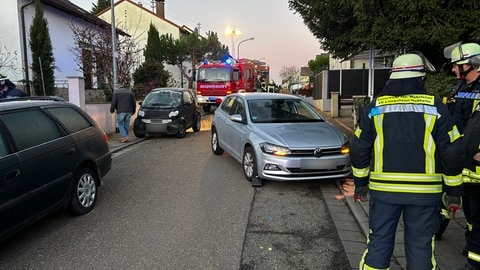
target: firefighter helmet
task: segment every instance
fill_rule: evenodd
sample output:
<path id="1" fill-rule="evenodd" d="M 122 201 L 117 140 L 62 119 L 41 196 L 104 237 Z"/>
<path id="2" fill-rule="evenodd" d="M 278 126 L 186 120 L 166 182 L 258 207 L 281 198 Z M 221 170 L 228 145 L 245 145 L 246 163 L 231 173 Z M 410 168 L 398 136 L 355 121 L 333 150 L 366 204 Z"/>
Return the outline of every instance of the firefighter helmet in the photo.
<path id="1" fill-rule="evenodd" d="M 409 78 L 422 77 L 426 75 L 426 70 L 435 71 L 435 69 L 431 63 L 419 52 L 415 52 L 413 53 L 409 53 L 401 55 L 396 58 L 393 63 L 391 72 L 390 79 L 404 79 Z"/>
<path id="2" fill-rule="evenodd" d="M 449 46 L 444 49 L 444 56 L 451 59 L 450 63 L 459 65 L 466 64 L 478 66 L 479 65 L 475 65 L 479 61 L 472 61 L 474 57 L 478 57 L 480 54 L 480 45 L 476 43 L 467 43 L 463 44 L 460 42 Z"/>

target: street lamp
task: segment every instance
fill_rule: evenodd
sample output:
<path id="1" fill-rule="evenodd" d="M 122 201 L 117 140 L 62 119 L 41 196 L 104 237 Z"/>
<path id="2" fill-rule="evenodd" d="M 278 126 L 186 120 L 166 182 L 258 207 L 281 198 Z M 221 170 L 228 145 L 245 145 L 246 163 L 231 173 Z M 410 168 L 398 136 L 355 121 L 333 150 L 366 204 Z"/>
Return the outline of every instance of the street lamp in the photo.
<path id="1" fill-rule="evenodd" d="M 241 59 L 239 57 L 239 52 L 240 52 L 239 50 L 240 44 L 247 41 L 254 40 L 254 37 L 249 37 L 251 38 L 245 39 L 243 40 L 238 43 L 237 48 L 237 59 Z"/>
<path id="2" fill-rule="evenodd" d="M 235 49 L 233 37 L 241 34 L 241 33 L 238 29 L 230 28 L 232 27 L 227 27 L 225 31 L 225 33 L 228 37 L 229 35 L 231 39 L 232 57 L 234 57 L 235 53 Z"/>

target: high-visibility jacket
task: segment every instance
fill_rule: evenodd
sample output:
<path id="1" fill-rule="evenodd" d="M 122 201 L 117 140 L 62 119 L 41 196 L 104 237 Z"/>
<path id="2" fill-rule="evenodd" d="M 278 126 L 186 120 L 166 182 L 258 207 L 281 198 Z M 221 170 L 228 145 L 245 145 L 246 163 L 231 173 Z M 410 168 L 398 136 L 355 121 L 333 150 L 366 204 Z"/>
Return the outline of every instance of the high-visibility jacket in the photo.
<path id="1" fill-rule="evenodd" d="M 364 108 L 360 118 L 359 125 L 352 140 L 351 150 L 350 154 L 354 178 L 355 186 L 369 185 L 370 195 L 382 200 L 386 200 L 393 203 L 406 203 L 422 205 L 438 204 L 442 191 L 442 186 L 444 182 L 447 193 L 457 196 L 461 194 L 462 179 L 461 175 L 464 159 L 463 147 L 460 141 L 460 133 L 454 124 L 451 116 L 446 107 L 439 98 L 424 93 L 424 82 L 419 78 L 402 79 L 389 80 L 380 95 Z"/>
<path id="2" fill-rule="evenodd" d="M 480 184 L 480 161 L 475 160 L 473 157 L 476 153 L 480 152 L 480 104 L 476 105 L 476 109 L 471 116 L 464 130 L 465 132 L 462 140 L 465 150 L 466 158 L 464 167 L 463 172 L 463 180 L 465 183 Z"/>

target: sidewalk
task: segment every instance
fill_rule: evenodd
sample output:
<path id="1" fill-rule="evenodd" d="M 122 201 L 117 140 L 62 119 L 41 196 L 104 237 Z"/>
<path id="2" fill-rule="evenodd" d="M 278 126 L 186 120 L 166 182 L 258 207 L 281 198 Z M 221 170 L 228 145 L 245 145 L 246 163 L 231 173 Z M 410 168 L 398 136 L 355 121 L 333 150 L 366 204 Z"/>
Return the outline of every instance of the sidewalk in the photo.
<path id="1" fill-rule="evenodd" d="M 450 221 L 441 241 L 435 241 L 435 251 L 437 263 L 437 268 L 443 270 L 457 269 L 465 265 L 466 259 L 462 254 L 463 249 L 466 243 L 464 233 L 466 224 L 466 220 L 463 211 L 458 211 L 454 219 Z M 365 238 L 369 230 L 368 223 L 368 202 L 353 203 L 353 193 L 354 187 L 352 178 L 346 181 L 337 183 L 340 191 L 344 196 L 346 203 L 358 224 Z M 397 230 L 397 234 L 394 252 L 392 260 L 391 269 L 395 269 L 395 263 L 402 269 L 406 269 L 406 262 L 404 250 L 404 244 L 403 235 L 404 231 L 402 222 L 401 220 Z M 343 130 L 348 137 L 353 136 L 353 120 L 352 116 L 332 118 L 329 113 L 319 112 L 323 117 Z M 343 244 L 349 254 L 348 258 L 354 258 L 355 262 L 351 261 L 351 265 L 358 265 L 358 255 L 363 254 L 365 246 L 358 243 L 355 245 L 350 241 Z"/>
<path id="2" fill-rule="evenodd" d="M 125 143 L 121 143 L 121 136 L 119 132 L 118 132 L 107 134 L 108 138 L 108 142 L 110 151 L 113 154 L 127 147 L 135 144 L 140 142 L 144 140 L 143 138 L 138 138 L 134 135 L 132 130 L 130 130 L 129 133 L 129 141 Z"/>

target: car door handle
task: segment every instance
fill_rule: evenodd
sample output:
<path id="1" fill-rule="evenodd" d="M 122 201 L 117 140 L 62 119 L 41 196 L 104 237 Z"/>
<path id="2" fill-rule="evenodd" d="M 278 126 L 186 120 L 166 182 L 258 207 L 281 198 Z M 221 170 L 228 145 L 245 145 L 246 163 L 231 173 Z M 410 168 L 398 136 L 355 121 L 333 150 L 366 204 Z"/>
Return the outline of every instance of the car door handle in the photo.
<path id="1" fill-rule="evenodd" d="M 6 173 L 4 177 L 5 182 L 7 182 L 11 181 L 20 176 L 21 172 L 19 169 L 15 169 L 11 171 Z"/>

